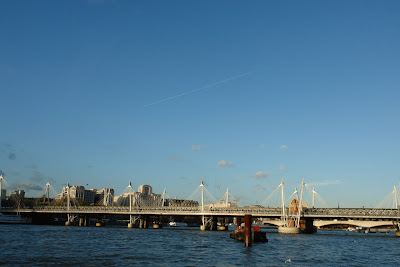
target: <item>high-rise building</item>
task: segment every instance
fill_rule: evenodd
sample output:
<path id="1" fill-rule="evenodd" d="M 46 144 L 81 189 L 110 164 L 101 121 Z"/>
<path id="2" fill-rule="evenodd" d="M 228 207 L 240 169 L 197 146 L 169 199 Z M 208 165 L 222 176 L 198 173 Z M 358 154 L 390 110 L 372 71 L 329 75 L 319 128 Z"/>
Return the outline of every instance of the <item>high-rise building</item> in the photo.
<path id="1" fill-rule="evenodd" d="M 1 199 L 4 200 L 6 199 L 6 189 L 1 189 L 0 195 L 1 193 Z"/>
<path id="2" fill-rule="evenodd" d="M 161 194 L 154 194 L 152 191 L 152 187 L 148 185 L 142 185 L 138 187 L 138 192 L 132 192 L 132 204 L 137 207 L 154 206 L 162 206 L 189 207 L 198 206 L 198 201 L 188 200 L 166 199 L 163 202 L 163 198 Z M 129 206 L 129 193 L 126 193 L 118 197 L 116 197 L 118 205 L 122 205 Z"/>
<path id="3" fill-rule="evenodd" d="M 144 195 L 152 195 L 152 187 L 148 185 L 142 185 L 138 187 L 138 192 Z"/>
<path id="4" fill-rule="evenodd" d="M 14 198 L 21 199 L 25 198 L 25 191 L 23 190 L 18 190 L 14 192 L 11 192 L 9 198 Z"/>
<path id="5" fill-rule="evenodd" d="M 110 188 L 104 188 L 100 190 L 97 190 L 96 193 L 96 203 L 101 202 L 102 205 L 107 206 L 111 206 L 114 201 L 114 189 Z"/>

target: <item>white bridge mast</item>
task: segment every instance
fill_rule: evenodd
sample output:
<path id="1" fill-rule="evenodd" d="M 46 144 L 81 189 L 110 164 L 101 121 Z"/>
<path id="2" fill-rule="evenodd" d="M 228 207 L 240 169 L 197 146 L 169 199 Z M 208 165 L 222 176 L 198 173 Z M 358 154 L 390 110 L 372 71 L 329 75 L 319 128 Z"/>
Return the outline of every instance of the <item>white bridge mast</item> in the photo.
<path id="1" fill-rule="evenodd" d="M 281 196 L 282 212 L 282 216 L 281 218 L 283 226 L 287 226 L 287 218 L 285 204 L 284 187 L 284 183 L 282 178 L 280 186 L 278 187 L 281 187 Z"/>
<path id="2" fill-rule="evenodd" d="M 2 202 L 1 204 L 2 200 L 2 184 L 4 180 L 3 176 L 1 174 L 0 177 L 0 211 L 2 207 Z"/>

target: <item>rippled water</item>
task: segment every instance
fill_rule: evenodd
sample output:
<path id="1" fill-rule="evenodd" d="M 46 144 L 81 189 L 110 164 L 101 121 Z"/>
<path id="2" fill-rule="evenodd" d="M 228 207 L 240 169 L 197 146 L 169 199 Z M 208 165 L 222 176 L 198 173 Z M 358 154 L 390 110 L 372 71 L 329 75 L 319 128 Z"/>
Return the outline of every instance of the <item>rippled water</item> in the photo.
<path id="1" fill-rule="evenodd" d="M 384 234 L 360 234 L 348 232 L 322 231 L 312 235 L 285 235 L 274 232 L 267 232 L 268 243 L 253 244 L 252 248 L 245 248 L 243 243 L 229 238 L 229 232 L 202 232 L 197 229 L 133 229 L 113 227 L 75 227 L 53 226 L 19 225 L 0 225 L 0 264 L 15 265 L 87 265 L 95 266 L 104 265 L 147 265 L 166 266 L 267 266 L 285 265 L 285 261 L 290 260 L 287 264 L 298 266 L 321 265 L 361 266 L 370 265 L 400 265 L 400 238 L 396 238 L 394 233 Z"/>

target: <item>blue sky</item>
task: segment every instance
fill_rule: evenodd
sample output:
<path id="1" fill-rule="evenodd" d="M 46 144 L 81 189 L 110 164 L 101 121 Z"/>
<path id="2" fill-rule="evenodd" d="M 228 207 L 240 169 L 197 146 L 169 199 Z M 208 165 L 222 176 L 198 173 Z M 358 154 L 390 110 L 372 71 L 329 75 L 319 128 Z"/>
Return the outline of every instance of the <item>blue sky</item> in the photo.
<path id="1" fill-rule="evenodd" d="M 134 187 L 148 183 L 160 194 L 165 186 L 170 197 L 186 198 L 195 190 L 203 178 L 210 192 L 218 199 L 228 187 L 241 205 L 261 204 L 283 178 L 287 183 L 289 196 L 303 178 L 332 206 L 356 207 L 373 206 L 382 200 L 400 181 L 400 126 L 399 122 L 400 76 L 400 3 L 395 1 L 90 1 L 0 1 L 0 101 L 1 105 L 0 168 L 10 188 L 23 188 L 33 197 L 49 180 L 58 192 L 68 182 L 94 188 L 113 187 L 118 195 L 132 179 Z"/>

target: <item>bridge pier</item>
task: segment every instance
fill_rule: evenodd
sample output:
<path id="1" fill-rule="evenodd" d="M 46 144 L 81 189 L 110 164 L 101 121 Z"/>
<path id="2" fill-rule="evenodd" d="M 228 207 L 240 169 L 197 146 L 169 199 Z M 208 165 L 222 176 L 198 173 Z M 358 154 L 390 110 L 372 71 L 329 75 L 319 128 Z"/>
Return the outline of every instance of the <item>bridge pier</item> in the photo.
<path id="1" fill-rule="evenodd" d="M 67 217 L 67 221 L 65 222 L 65 226 L 71 226 L 72 224 L 71 216 L 68 212 Z"/>
<path id="2" fill-rule="evenodd" d="M 201 231 L 210 230 L 216 230 L 216 226 L 213 229 L 213 224 L 217 225 L 217 221 L 213 218 L 216 216 L 206 216 L 202 215 L 202 226 L 201 224 L 200 229 Z"/>
<path id="3" fill-rule="evenodd" d="M 137 221 L 134 217 L 134 215 L 130 214 L 129 216 L 129 220 L 130 219 L 128 224 L 127 227 L 130 228 L 138 227 L 137 222 Z"/>
<path id="4" fill-rule="evenodd" d="M 77 225 L 82 226 L 87 226 L 87 218 L 85 215 L 84 217 L 80 217 L 79 220 L 79 224 Z"/>
<path id="5" fill-rule="evenodd" d="M 101 227 L 105 225 L 105 221 L 101 219 L 97 218 L 95 225 L 97 227 Z"/>
<path id="6" fill-rule="evenodd" d="M 222 217 L 222 219 L 221 217 L 219 221 L 220 223 L 219 229 L 220 231 L 224 231 L 228 230 L 227 227 L 228 229 L 227 224 L 228 226 L 227 219 L 226 217 Z"/>
<path id="7" fill-rule="evenodd" d="M 400 237 L 400 224 L 399 220 L 396 220 L 396 223 L 392 223 L 396 225 L 396 232 L 395 233 L 396 237 Z"/>
<path id="8" fill-rule="evenodd" d="M 155 216 L 153 223 L 153 229 L 157 229 L 162 228 L 162 216 L 159 216 L 157 221 L 157 216 Z"/>
<path id="9" fill-rule="evenodd" d="M 146 215 L 141 215 L 139 218 L 139 228 L 145 229 L 148 228 L 149 224 L 148 216 Z"/>
<path id="10" fill-rule="evenodd" d="M 217 229 L 217 222 L 218 222 L 217 218 L 219 217 L 216 216 L 211 216 L 211 220 L 210 224 L 211 222 L 210 229 L 212 231 L 216 231 Z"/>
<path id="11" fill-rule="evenodd" d="M 312 218 L 302 218 L 300 221 L 300 228 L 301 228 L 303 233 L 307 233 L 308 234 L 317 232 L 317 228 L 315 227 L 314 226 L 314 219 Z"/>

